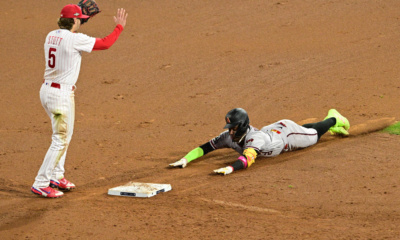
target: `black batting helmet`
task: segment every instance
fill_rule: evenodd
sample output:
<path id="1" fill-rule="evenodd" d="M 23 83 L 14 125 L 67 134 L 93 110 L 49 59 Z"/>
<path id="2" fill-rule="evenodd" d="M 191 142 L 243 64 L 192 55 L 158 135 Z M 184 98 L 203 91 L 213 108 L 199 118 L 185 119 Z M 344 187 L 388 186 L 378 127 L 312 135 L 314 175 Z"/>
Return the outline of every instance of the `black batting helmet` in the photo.
<path id="1" fill-rule="evenodd" d="M 231 110 L 226 114 L 225 118 L 226 124 L 224 128 L 224 129 L 229 128 L 229 129 L 238 126 L 238 128 L 233 139 L 234 142 L 239 142 L 243 140 L 245 135 L 247 134 L 247 130 L 248 130 L 250 126 L 249 123 L 250 123 L 249 118 L 247 113 L 244 109 L 240 108 L 236 108 Z"/>

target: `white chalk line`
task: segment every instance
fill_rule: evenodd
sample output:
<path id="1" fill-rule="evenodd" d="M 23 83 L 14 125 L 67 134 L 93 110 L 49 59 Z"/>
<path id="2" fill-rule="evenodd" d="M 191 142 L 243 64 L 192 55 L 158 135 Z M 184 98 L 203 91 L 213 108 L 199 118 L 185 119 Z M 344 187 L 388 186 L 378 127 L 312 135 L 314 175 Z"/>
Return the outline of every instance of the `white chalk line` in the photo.
<path id="1" fill-rule="evenodd" d="M 251 211 L 261 212 L 276 213 L 281 213 L 280 211 L 268 208 L 265 208 L 253 206 L 249 206 L 241 204 L 234 203 L 222 201 L 220 200 L 212 200 L 204 198 L 199 198 L 202 200 L 211 203 L 228 206 L 231 207 L 237 207 Z"/>

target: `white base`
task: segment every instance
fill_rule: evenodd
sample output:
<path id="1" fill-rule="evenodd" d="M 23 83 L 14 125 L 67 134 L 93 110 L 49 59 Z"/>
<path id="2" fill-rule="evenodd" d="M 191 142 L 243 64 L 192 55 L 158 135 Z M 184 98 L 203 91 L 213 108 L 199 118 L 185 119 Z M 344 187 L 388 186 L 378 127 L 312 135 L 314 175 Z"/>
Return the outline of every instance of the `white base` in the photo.
<path id="1" fill-rule="evenodd" d="M 124 185 L 109 189 L 108 192 L 109 195 L 121 196 L 136 197 L 151 197 L 158 194 L 158 193 L 170 191 L 172 188 L 170 184 L 166 184 L 144 183 L 134 182 L 130 182 Z"/>

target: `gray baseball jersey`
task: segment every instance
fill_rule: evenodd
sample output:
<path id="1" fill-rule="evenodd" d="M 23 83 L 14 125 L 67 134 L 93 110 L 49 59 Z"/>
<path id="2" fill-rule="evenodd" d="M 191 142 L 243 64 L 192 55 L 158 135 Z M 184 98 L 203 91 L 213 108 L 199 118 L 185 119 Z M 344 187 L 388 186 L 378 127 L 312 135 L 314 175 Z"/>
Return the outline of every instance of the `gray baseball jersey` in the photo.
<path id="1" fill-rule="evenodd" d="M 258 156 L 267 157 L 274 157 L 285 151 L 292 151 L 296 149 L 308 147 L 316 143 L 318 139 L 317 131 L 312 128 L 306 128 L 301 126 L 290 120 L 285 119 L 264 127 L 260 131 L 252 126 L 251 125 L 245 138 L 243 146 L 241 146 L 237 143 L 232 141 L 228 131 L 224 131 L 218 136 L 209 141 L 214 149 L 231 148 L 242 154 L 245 149 L 252 148 L 258 152 Z"/>

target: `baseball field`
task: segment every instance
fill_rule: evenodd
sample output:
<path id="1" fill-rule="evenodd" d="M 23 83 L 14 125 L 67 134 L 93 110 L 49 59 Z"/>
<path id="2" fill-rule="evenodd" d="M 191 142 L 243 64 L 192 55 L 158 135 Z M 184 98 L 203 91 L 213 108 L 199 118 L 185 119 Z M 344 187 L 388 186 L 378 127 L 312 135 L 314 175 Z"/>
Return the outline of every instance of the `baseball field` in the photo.
<path id="1" fill-rule="evenodd" d="M 83 53 L 81 71 L 75 92 L 76 112 L 75 127 L 66 162 L 66 177 L 78 187 L 57 199 L 48 199 L 32 194 L 30 190 L 51 141 L 51 125 L 38 97 L 45 66 L 43 44 L 47 33 L 58 28 L 57 21 L 62 7 L 72 1 L 16 1 L 1 1 L 0 24 L 0 80 L 0 239 L 366 239 L 400 239 L 400 137 L 379 130 L 400 119 L 399 101 L 400 97 L 400 1 L 334 0 L 221 0 L 217 1 L 169 0 L 127 0 L 97 1 L 102 12 L 80 28 L 80 32 L 99 38 L 107 36 L 114 28 L 113 16 L 118 8 L 125 8 L 129 14 L 127 25 L 117 41 L 109 50 Z M 169 168 L 168 164 L 177 161 L 188 152 L 221 133 L 225 124 L 224 116 L 231 108 L 246 108 L 252 126 L 259 128 L 282 119 L 290 119 L 299 123 L 322 120 L 330 108 L 335 108 L 348 118 L 351 125 L 349 137 L 323 136 L 318 144 L 307 149 L 282 154 L 274 158 L 258 158 L 250 168 L 224 176 L 213 174 L 213 170 L 233 163 L 239 155 L 231 149 L 215 151 L 191 163 L 184 169 Z M 106 190 L 130 182 L 171 184 L 173 190 L 148 198 L 109 196 Z"/>

